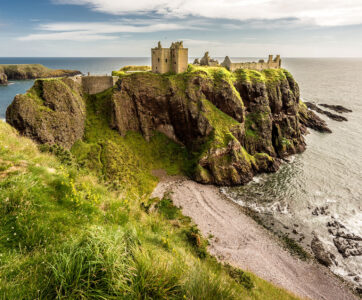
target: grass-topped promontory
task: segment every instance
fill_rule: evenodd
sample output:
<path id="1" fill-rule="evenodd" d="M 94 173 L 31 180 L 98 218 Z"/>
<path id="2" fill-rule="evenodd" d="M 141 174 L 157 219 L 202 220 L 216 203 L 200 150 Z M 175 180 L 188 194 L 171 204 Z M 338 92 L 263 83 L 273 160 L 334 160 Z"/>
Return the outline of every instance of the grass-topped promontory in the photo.
<path id="1" fill-rule="evenodd" d="M 65 150 L 49 147 L 56 155 L 39 151 L 38 146 L 28 139 L 21 137 L 7 124 L 0 122 L 0 299 L 296 299 L 292 295 L 251 274 L 220 264 L 205 251 L 207 241 L 201 237 L 196 227 L 174 207 L 171 199 L 150 199 L 150 194 L 158 179 L 151 174 L 152 169 L 162 168 L 171 174 L 179 174 L 187 171 L 187 155 L 182 147 L 158 133 L 148 144 L 138 133 L 131 133 L 123 137 L 109 128 L 107 107 L 103 104 L 109 100 L 110 91 L 87 98 L 87 120 L 85 138 L 72 147 L 72 154 Z"/>
<path id="2" fill-rule="evenodd" d="M 84 117 L 85 130 L 68 151 L 57 145 L 37 145 L 29 139 L 22 137 L 6 123 L 0 121 L 0 299 L 296 299 L 296 297 L 248 272 L 220 263 L 207 252 L 207 239 L 201 235 L 197 227 L 172 204 L 172 193 L 161 199 L 150 197 L 159 179 L 153 175 L 155 170 L 163 169 L 170 175 L 188 175 L 202 165 L 197 165 L 199 157 L 207 154 L 212 150 L 225 149 L 234 143 L 235 158 L 244 157 L 248 164 L 256 164 L 264 154 L 250 155 L 244 147 L 237 148 L 239 142 L 233 133 L 236 128 L 243 134 L 242 127 L 247 122 L 248 135 L 257 140 L 258 121 L 261 115 L 252 115 L 248 118 L 238 115 L 234 118 L 222 109 L 217 101 L 213 103 L 192 80 L 200 76 L 216 96 L 224 91 L 223 85 L 227 85 L 231 103 L 244 111 L 243 101 L 234 84 L 237 80 L 274 82 L 286 77 L 284 71 L 232 73 L 223 68 L 191 67 L 186 72 L 179 74 L 154 74 L 145 70 L 118 71 L 117 75 L 124 79 L 115 87 L 96 95 L 82 95 L 74 90 L 76 84 L 66 81 L 56 84 L 52 81 L 39 82 L 27 94 L 33 105 L 41 107 L 45 103 L 41 91 L 55 87 L 67 93 L 65 99 L 73 99 L 75 109 L 81 103 L 80 115 Z M 200 137 L 200 148 L 185 147 L 156 131 L 144 138 L 141 131 L 120 131 L 115 122 L 115 96 L 125 90 L 119 85 L 124 83 L 130 80 L 128 88 L 133 89 L 139 85 L 161 96 L 166 89 L 172 89 L 176 98 L 191 96 L 184 104 L 194 100 L 194 95 L 202 95 L 190 110 L 194 109 L 211 124 L 210 134 Z M 67 114 L 60 119 L 55 112 L 45 111 L 63 124 Z M 63 128 L 79 127 L 70 122 Z M 120 109 L 124 108 L 124 98 L 120 98 Z M 59 129 L 55 128 L 51 136 L 57 136 Z M 230 157 L 226 155 L 219 160 L 226 160 Z M 209 169 L 199 171 L 207 173 Z"/>

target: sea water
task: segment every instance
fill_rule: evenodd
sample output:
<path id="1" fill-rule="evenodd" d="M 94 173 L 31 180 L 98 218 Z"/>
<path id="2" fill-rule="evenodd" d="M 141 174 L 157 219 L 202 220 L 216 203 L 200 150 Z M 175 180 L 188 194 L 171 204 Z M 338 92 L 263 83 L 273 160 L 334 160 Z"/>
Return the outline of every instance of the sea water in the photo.
<path id="1" fill-rule="evenodd" d="M 300 240 L 303 246 L 309 248 L 312 237 L 317 234 L 326 249 L 335 255 L 338 266 L 334 265 L 331 269 L 336 273 L 353 282 L 358 275 L 362 279 L 362 256 L 343 258 L 338 252 L 333 242 L 333 237 L 328 231 L 327 222 L 336 220 L 346 226 L 349 232 L 362 236 L 362 75 L 362 59 L 329 59 L 285 58 L 282 65 L 292 73 L 299 84 L 303 100 L 331 104 L 340 104 L 354 111 L 345 115 L 349 122 L 337 122 L 322 116 L 332 130 L 333 134 L 323 134 L 310 130 L 310 134 L 306 136 L 307 150 L 303 153 L 292 157 L 288 163 L 284 163 L 277 173 L 260 175 L 247 185 L 238 187 L 222 188 L 223 192 L 236 202 L 253 210 L 268 219 L 273 220 L 272 224 L 295 240 Z M 150 58 L 0 58 L 0 64 L 39 63 L 51 68 L 76 69 L 84 73 L 101 74 L 108 74 L 126 65 L 150 65 Z M 33 81 L 17 81 L 8 86 L 0 86 L 0 118 L 4 119 L 6 109 L 16 94 L 23 93 L 32 85 Z M 314 209 L 325 207 L 326 214 L 313 214 Z"/>

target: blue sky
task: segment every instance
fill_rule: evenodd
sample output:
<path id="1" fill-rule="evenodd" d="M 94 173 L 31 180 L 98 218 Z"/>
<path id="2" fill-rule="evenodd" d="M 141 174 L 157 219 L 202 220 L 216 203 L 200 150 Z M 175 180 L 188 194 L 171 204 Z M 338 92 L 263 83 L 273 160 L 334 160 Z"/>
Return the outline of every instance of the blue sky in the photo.
<path id="1" fill-rule="evenodd" d="M 302 0 L 138 0 L 0 0 L 0 57 L 11 56 L 148 56 L 151 49 L 160 39 L 165 47 L 175 40 L 182 40 L 189 49 L 190 56 L 200 56 L 208 49 L 213 56 L 226 56 L 263 57 L 270 53 L 279 54 L 285 57 L 362 57 L 362 0 Z"/>

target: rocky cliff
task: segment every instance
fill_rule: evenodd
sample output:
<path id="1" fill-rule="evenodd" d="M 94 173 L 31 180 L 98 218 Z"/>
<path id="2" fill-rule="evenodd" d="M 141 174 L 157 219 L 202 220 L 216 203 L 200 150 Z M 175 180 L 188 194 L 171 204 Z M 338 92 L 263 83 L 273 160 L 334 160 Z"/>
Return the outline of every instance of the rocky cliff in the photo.
<path id="1" fill-rule="evenodd" d="M 236 73 L 230 73 L 222 68 L 190 68 L 187 74 L 161 77 L 153 74 L 134 74 L 119 81 L 113 95 L 113 111 L 112 126 L 124 135 L 128 130 L 140 131 L 147 140 L 155 130 L 162 132 L 171 139 L 186 146 L 195 156 L 194 178 L 199 182 L 226 185 L 242 184 L 248 182 L 256 173 L 277 171 L 281 158 L 303 151 L 305 147 L 303 134 L 310 120 L 321 120 L 308 110 L 303 112 L 305 117 L 302 122 L 299 112 L 304 108 L 300 101 L 298 85 L 286 70 L 266 70 L 262 72 L 247 70 L 240 70 Z"/>
<path id="2" fill-rule="evenodd" d="M 50 69 L 42 65 L 38 64 L 21 64 L 19 65 L 0 65 L 0 74 L 2 73 L 6 75 L 8 80 L 21 80 L 41 78 L 61 77 L 68 76 L 72 76 L 77 75 L 82 73 L 76 70 L 56 70 Z"/>
<path id="3" fill-rule="evenodd" d="M 170 139 L 187 149 L 192 163 L 190 172 L 194 179 L 200 182 L 222 185 L 230 185 L 243 184 L 251 180 L 256 173 L 277 171 L 281 158 L 303 151 L 306 147 L 303 135 L 308 125 L 322 130 L 326 128 L 325 123 L 306 108 L 300 100 L 298 85 L 286 70 L 265 70 L 261 72 L 249 70 L 240 70 L 233 74 L 222 68 L 206 68 L 190 66 L 186 73 L 174 75 L 159 75 L 145 72 L 122 75 L 115 88 L 107 95 L 111 97 L 108 102 L 110 114 L 109 125 L 124 137 L 129 131 L 141 132 L 146 140 L 150 140 L 156 131 L 163 133 Z M 22 133 L 31 137 L 42 143 L 57 143 L 69 149 L 83 134 L 85 117 L 83 100 L 78 85 L 70 80 L 38 80 L 28 95 L 17 96 L 7 112 L 7 120 Z"/>
<path id="4" fill-rule="evenodd" d="M 4 85 L 8 84 L 7 77 L 8 76 L 4 73 L 1 73 L 0 71 L 0 85 Z"/>
<path id="5" fill-rule="evenodd" d="M 83 99 L 80 86 L 70 79 L 66 78 L 62 79 L 57 79 L 39 80 L 35 81 L 34 86 L 24 95 L 17 95 L 7 110 L 6 115 L 7 122 L 17 129 L 20 133 L 33 139 L 41 143 L 58 144 L 65 148 L 69 148 L 73 145 L 75 141 L 82 138 L 84 130 L 85 116 L 85 103 Z"/>

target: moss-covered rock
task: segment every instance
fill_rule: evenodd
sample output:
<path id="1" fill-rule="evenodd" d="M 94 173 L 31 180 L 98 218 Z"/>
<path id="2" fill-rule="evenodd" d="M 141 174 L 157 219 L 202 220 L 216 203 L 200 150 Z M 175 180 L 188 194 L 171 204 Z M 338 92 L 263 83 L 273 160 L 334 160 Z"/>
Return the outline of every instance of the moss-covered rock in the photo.
<path id="1" fill-rule="evenodd" d="M 85 105 L 82 96 L 80 86 L 70 79 L 37 80 L 32 88 L 24 95 L 17 95 L 12 103 L 8 108 L 6 114 L 6 118 L 7 122 L 16 128 L 20 133 L 33 139 L 41 143 L 54 144 L 58 144 L 65 148 L 69 149 L 76 141 L 82 138 L 84 130 L 85 114 Z"/>
<path id="2" fill-rule="evenodd" d="M 129 140 L 130 132 L 140 133 L 149 143 L 148 147 L 156 147 L 157 151 L 161 151 L 160 143 L 166 143 L 166 139 L 157 139 L 157 145 L 153 141 L 157 132 L 161 133 L 181 148 L 172 146 L 170 151 L 181 155 L 177 161 L 184 160 L 184 170 L 196 180 L 205 184 L 232 185 L 243 184 L 251 180 L 256 173 L 276 171 L 280 164 L 280 159 L 288 155 L 301 152 L 305 149 L 305 142 L 302 134 L 313 116 L 300 102 L 299 89 L 291 74 L 282 69 L 258 71 L 242 70 L 232 73 L 221 67 L 196 67 L 190 65 L 186 73 L 178 74 L 154 74 L 150 72 L 122 73 L 115 87 L 92 97 L 87 96 L 87 129 L 84 138 L 85 143 L 80 141 L 75 144 L 72 150 L 76 155 L 79 163 L 90 162 L 109 179 L 125 181 L 121 177 L 128 173 L 121 166 L 126 167 L 132 152 L 137 151 L 133 142 L 138 140 L 139 147 L 147 147 L 137 138 Z M 58 143 L 67 148 L 71 147 L 83 134 L 85 115 L 80 89 L 74 81 L 64 80 L 37 81 L 32 89 L 25 95 L 17 96 L 8 110 L 7 119 L 22 133 L 32 137 L 43 143 Z M 168 160 L 169 154 L 163 156 Z"/>
<path id="3" fill-rule="evenodd" d="M 199 182 L 225 185 L 242 184 L 250 181 L 256 172 L 277 171 L 279 164 L 278 158 L 304 150 L 305 145 L 297 115 L 299 104 L 299 88 L 291 75 L 283 70 L 266 70 L 262 72 L 243 70 L 233 73 L 218 67 L 211 68 L 190 66 L 186 73 L 175 75 L 162 75 L 139 73 L 123 77 L 118 83 L 112 98 L 113 111 L 112 126 L 124 135 L 129 130 L 140 131 L 148 140 L 154 131 L 161 131 L 171 139 L 186 146 L 194 155 L 194 178 Z"/>

